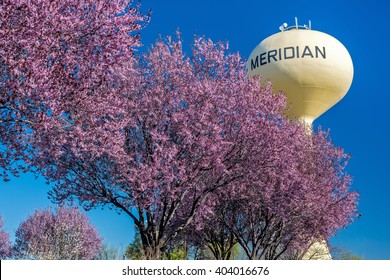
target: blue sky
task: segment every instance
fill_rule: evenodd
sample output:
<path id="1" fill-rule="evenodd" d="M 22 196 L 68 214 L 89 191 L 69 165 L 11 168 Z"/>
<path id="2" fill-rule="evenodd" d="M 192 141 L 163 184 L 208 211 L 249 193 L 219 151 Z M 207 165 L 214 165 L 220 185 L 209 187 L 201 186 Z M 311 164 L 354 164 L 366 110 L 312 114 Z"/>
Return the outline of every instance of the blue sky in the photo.
<path id="1" fill-rule="evenodd" d="M 390 134 L 389 115 L 390 93 L 386 83 L 390 78 L 388 49 L 390 44 L 390 33 L 387 19 L 390 6 L 384 1 L 375 0 L 369 1 L 297 1 L 251 1 L 247 0 L 235 1 L 209 0 L 187 1 L 169 0 L 159 1 L 146 1 L 142 2 L 142 11 L 153 10 L 151 21 L 141 34 L 144 45 L 142 52 L 161 35 L 173 35 L 178 28 L 186 44 L 191 42 L 194 34 L 206 36 L 215 41 L 229 41 L 231 50 L 247 58 L 258 43 L 267 37 L 279 31 L 278 27 L 285 22 L 293 25 L 295 16 L 303 24 L 311 20 L 313 29 L 330 34 L 343 43 L 349 51 L 353 60 L 355 73 L 352 86 L 343 100 L 315 121 L 314 125 L 330 129 L 332 138 L 335 144 L 344 148 L 352 157 L 347 171 L 354 177 L 353 189 L 358 190 L 360 194 L 359 210 L 363 215 L 346 229 L 340 230 L 335 238 L 331 239 L 332 244 L 339 246 L 370 259 L 390 259 L 390 182 L 388 178 L 390 167 Z M 36 209 L 46 207 L 51 203 L 47 198 L 47 191 L 51 188 L 45 184 L 43 179 L 36 180 L 32 174 L 26 174 L 7 183 L 0 182 L 0 213 L 5 221 L 5 228 L 11 236 L 21 221 Z M 118 215 L 115 211 L 97 209 L 88 212 L 88 216 L 101 233 L 107 243 L 114 247 L 125 247 L 133 237 L 133 225 L 125 215 Z"/>

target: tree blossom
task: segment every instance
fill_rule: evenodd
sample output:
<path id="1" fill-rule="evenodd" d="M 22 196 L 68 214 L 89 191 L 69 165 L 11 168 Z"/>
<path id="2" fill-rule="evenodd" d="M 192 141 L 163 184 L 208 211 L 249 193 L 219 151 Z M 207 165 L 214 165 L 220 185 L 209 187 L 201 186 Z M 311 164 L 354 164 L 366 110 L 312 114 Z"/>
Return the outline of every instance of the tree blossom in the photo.
<path id="1" fill-rule="evenodd" d="M 215 243 L 220 247 L 234 236 L 245 252 L 249 259 L 282 259 L 301 258 L 315 240 L 323 240 L 328 241 L 338 230 L 347 226 L 357 215 L 357 192 L 350 192 L 351 178 L 344 170 L 349 157 L 339 148 L 335 147 L 329 139 L 328 134 L 322 131 L 318 131 L 303 141 L 298 134 L 292 134 L 282 141 L 288 141 L 283 145 L 277 145 L 278 149 L 268 153 L 266 146 L 262 156 L 269 155 L 256 165 L 257 170 L 248 177 L 249 181 L 239 185 L 233 185 L 222 192 L 216 193 L 213 204 L 214 210 L 208 218 L 203 216 L 195 218 L 197 226 L 188 238 L 196 238 L 209 246 Z M 269 149 L 278 142 L 277 138 L 273 139 L 268 138 L 267 143 L 272 143 Z M 210 234 L 217 232 L 221 235 L 210 239 Z M 292 147 L 288 142 L 295 143 Z M 289 152 L 283 151 L 288 148 Z"/>
<path id="2" fill-rule="evenodd" d="M 80 259 L 92 259 L 99 254 L 102 240 L 97 231 L 90 223 L 86 215 L 82 213 L 76 208 L 57 207 L 56 213 L 52 213 L 50 209 L 44 210 L 38 210 L 32 215 L 27 218 L 19 227 L 16 232 L 16 237 L 14 249 L 15 258 L 30 259 L 61 260 Z"/>
<path id="3" fill-rule="evenodd" d="M 102 116 L 94 113 L 102 111 L 97 107 L 105 105 L 107 99 L 114 99 L 120 92 L 121 85 L 117 81 L 132 62 L 134 58 L 134 49 L 140 45 L 138 31 L 148 22 L 148 15 L 142 15 L 139 10 L 139 5 L 133 5 L 132 1 L 90 0 L 72 0 L 68 1 L 54 0 L 6 0 L 0 2 L 0 166 L 3 178 L 8 179 L 7 169 L 17 175 L 18 169 L 12 169 L 12 163 L 19 159 L 26 160 L 32 148 L 26 144 L 32 132 L 53 129 L 49 123 L 55 116 L 57 121 L 69 118 L 68 121 L 78 125 L 77 110 L 89 111 L 89 122 L 99 120 Z M 56 142 L 47 143 L 47 148 L 56 149 Z M 88 126 L 86 122 L 79 126 Z M 107 106 L 101 110 L 109 110 Z M 115 110 L 120 111 L 119 105 Z M 85 96 L 90 96 L 86 101 Z"/>
<path id="4" fill-rule="evenodd" d="M 4 223 L 0 215 L 0 259 L 4 259 L 6 258 L 10 255 L 11 249 L 11 244 L 9 240 L 9 236 L 6 232 L 2 230 Z"/>

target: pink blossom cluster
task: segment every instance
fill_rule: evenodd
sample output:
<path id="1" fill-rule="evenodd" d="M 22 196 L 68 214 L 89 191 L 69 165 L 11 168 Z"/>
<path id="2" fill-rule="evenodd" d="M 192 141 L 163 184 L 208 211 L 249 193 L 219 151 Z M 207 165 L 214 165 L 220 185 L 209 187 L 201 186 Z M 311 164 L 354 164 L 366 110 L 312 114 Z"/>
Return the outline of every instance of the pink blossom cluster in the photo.
<path id="1" fill-rule="evenodd" d="M 61 260 L 84 259 L 92 259 L 98 255 L 102 241 L 97 230 L 91 225 L 86 215 L 82 213 L 76 208 L 57 207 L 55 214 L 50 209 L 44 210 L 38 210 L 21 223 L 16 232 L 16 238 L 14 248 L 14 252 L 15 258 L 28 259 Z"/>
<path id="2" fill-rule="evenodd" d="M 262 137 L 268 138 L 261 146 L 262 153 L 249 160 L 255 168 L 247 167 L 246 179 L 237 181 L 225 188 L 215 192 L 198 213 L 190 228 L 180 239 L 185 239 L 196 246 L 208 246 L 213 252 L 215 258 L 223 258 L 227 257 L 232 246 L 236 244 L 240 245 L 249 259 L 262 259 L 301 258 L 313 242 L 321 240 L 326 241 L 340 229 L 348 226 L 357 215 L 357 205 L 358 193 L 350 191 L 351 177 L 344 171 L 349 157 L 342 149 L 334 147 L 327 133 L 321 131 L 308 135 L 290 131 L 287 138 L 279 139 L 280 135 L 268 133 Z M 289 130 L 283 127 L 283 131 Z"/>
<path id="3" fill-rule="evenodd" d="M 58 121 L 63 118 L 63 126 L 67 121 L 85 128 L 103 116 L 94 113 L 109 109 L 99 106 L 120 92 L 121 85 L 119 80 L 123 79 L 123 72 L 134 62 L 134 49 L 141 44 L 137 33 L 148 21 L 148 15 L 142 15 L 139 10 L 139 4 L 134 5 L 131 1 L 87 0 L 72 0 L 68 1 L 54 0 L 5 0 L 0 3 L 0 143 L 8 148 L 0 150 L 0 165 L 3 178 L 8 179 L 7 171 L 13 171 L 17 176 L 18 170 L 12 169 L 12 163 L 20 159 L 27 160 L 32 152 L 31 147 L 27 144 L 32 131 L 44 131 L 56 129 L 51 123 L 53 116 Z M 61 144 L 66 140 L 65 135 L 58 133 L 58 139 L 50 143 L 40 143 L 59 153 Z M 80 120 L 76 115 L 79 110 L 89 114 L 89 119 Z M 101 141 L 108 141 L 103 135 Z M 22 165 L 19 170 L 26 168 Z M 121 109 L 117 106 L 116 111 Z"/>
<path id="4" fill-rule="evenodd" d="M 0 215 L 0 259 L 5 259 L 10 256 L 11 248 L 11 244 L 9 240 L 9 236 L 2 228 L 4 224 L 3 220 L 2 219 Z"/>

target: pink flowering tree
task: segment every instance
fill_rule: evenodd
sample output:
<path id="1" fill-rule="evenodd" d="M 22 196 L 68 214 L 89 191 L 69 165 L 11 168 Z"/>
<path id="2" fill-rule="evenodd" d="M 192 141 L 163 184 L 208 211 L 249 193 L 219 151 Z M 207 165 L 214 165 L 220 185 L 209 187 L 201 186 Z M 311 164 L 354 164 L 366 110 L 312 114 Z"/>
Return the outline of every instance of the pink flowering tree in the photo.
<path id="1" fill-rule="evenodd" d="M 311 139 L 301 125 L 283 119 L 281 114 L 285 107 L 284 95 L 273 93 L 271 83 L 261 87 L 257 80 L 246 78 L 244 63 L 238 54 L 228 54 L 226 45 L 201 38 L 195 38 L 191 57 L 184 54 L 181 41 L 169 38 L 158 42 L 138 62 L 133 64 L 126 76 L 111 85 L 116 95 L 95 105 L 95 95 L 84 95 L 82 99 L 84 106 L 70 112 L 48 117 L 39 132 L 31 137 L 31 144 L 37 151 L 30 161 L 39 171 L 56 184 L 52 193 L 53 200 L 60 203 L 66 200 L 76 199 L 87 209 L 102 205 L 109 205 L 128 215 L 139 230 L 145 258 L 161 258 L 163 252 L 175 242 L 181 232 L 194 222 L 195 216 L 206 217 L 212 214 L 218 201 L 217 192 L 226 192 L 233 198 L 245 194 L 251 185 L 270 189 L 293 185 L 297 188 L 295 180 L 303 174 L 298 167 L 312 145 Z M 322 165 L 318 165 L 314 172 L 319 172 Z M 271 192 L 265 192 L 269 202 Z M 341 212 L 348 217 L 349 212 Z"/>
<path id="2" fill-rule="evenodd" d="M 9 236 L 2 228 L 4 224 L 2 219 L 0 215 L 0 259 L 5 259 L 10 256 L 11 248 L 11 244 L 9 240 Z"/>
<path id="3" fill-rule="evenodd" d="M 230 255 L 235 242 L 238 242 L 249 259 L 300 259 L 314 241 L 324 240 L 328 241 L 338 230 L 348 226 L 357 215 L 357 201 L 358 193 L 350 191 L 351 178 L 344 170 L 349 157 L 341 149 L 334 146 L 325 132 L 320 131 L 306 138 L 296 133 L 291 133 L 287 135 L 268 134 L 263 136 L 263 142 L 258 145 L 264 145 L 261 154 L 251 158 L 250 162 L 257 168 L 251 172 L 250 166 L 247 167 L 247 181 L 241 180 L 213 194 L 214 198 L 208 201 L 209 205 L 213 210 L 209 217 L 205 216 L 200 212 L 187 236 L 181 237 L 191 241 L 196 246 L 208 246 L 216 259 L 227 259 Z M 286 132 L 290 129 L 285 127 Z"/>
<path id="4" fill-rule="evenodd" d="M 94 104 L 96 96 L 92 94 L 69 100 L 77 109 L 47 116 L 36 133 L 30 137 L 30 145 L 35 149 L 28 161 L 40 172 L 57 184 L 52 193 L 56 202 L 77 198 L 86 209 L 107 204 L 126 213 L 139 229 L 144 249 L 151 258 L 159 257 L 160 251 L 170 243 L 178 233 L 189 225 L 199 208 L 213 192 L 244 176 L 244 163 L 250 154 L 256 154 L 256 142 L 267 129 L 280 130 L 273 119 L 284 109 L 284 96 L 273 94 L 271 86 L 261 87 L 257 81 L 247 79 L 244 69 L 244 63 L 237 54 L 228 54 L 225 45 L 198 38 L 194 43 L 192 57 L 187 57 L 183 52 L 181 42 L 172 40 L 158 42 L 118 83 L 110 85 L 117 95 Z"/>
<path id="5" fill-rule="evenodd" d="M 90 223 L 86 215 L 82 213 L 76 208 L 58 207 L 53 214 L 50 209 L 44 210 L 38 210 L 32 215 L 27 218 L 19 227 L 16 232 L 16 238 L 13 252 L 16 258 L 29 259 L 58 260 L 85 259 L 92 259 L 98 255 L 101 248 L 101 239 L 98 232 Z"/>
<path id="6" fill-rule="evenodd" d="M 0 2 L 0 151 L 0 167 L 3 179 L 8 179 L 7 169 L 17 174 L 18 170 L 11 169 L 12 163 L 19 159 L 26 160 L 32 152 L 32 147 L 26 143 L 33 132 L 49 129 L 49 118 L 66 119 L 76 125 L 79 121 L 74 113 L 81 109 L 89 112 L 91 120 L 100 119 L 102 115 L 94 114 L 101 111 L 96 108 L 109 99 L 113 99 L 120 93 L 121 85 L 118 81 L 134 58 L 134 48 L 140 45 L 138 32 L 147 22 L 149 17 L 141 14 L 138 6 L 129 1 L 91 0 L 73 0 L 69 1 L 53 0 L 6 0 Z M 104 110 L 110 109 L 105 105 Z M 89 96 L 88 101 L 83 98 Z"/>
<path id="7" fill-rule="evenodd" d="M 231 212 L 226 214 L 228 204 L 231 204 L 238 199 L 237 194 L 233 195 L 224 196 L 223 193 L 230 193 L 225 191 L 215 193 L 212 198 L 207 201 L 213 204 L 205 206 L 212 209 L 212 212 L 208 211 L 210 215 L 202 215 L 202 210 L 195 216 L 194 221 L 190 226 L 177 237 L 176 244 L 185 241 L 192 250 L 195 251 L 195 258 L 205 259 L 209 258 L 213 258 L 217 260 L 231 260 L 238 247 L 238 242 L 236 237 L 227 225 L 223 218 L 229 218 L 233 219 L 232 224 L 237 222 L 236 216 Z"/>

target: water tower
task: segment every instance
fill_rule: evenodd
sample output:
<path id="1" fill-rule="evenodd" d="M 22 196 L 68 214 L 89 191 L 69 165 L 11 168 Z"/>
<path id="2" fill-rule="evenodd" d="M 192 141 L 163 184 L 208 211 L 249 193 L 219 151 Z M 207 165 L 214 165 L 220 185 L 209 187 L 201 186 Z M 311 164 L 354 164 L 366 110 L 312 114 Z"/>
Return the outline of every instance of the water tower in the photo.
<path id="1" fill-rule="evenodd" d="M 249 76 L 260 75 L 262 80 L 271 80 L 274 91 L 283 91 L 287 96 L 287 103 L 291 108 L 285 112 L 287 117 L 300 119 L 311 126 L 313 121 L 343 98 L 351 86 L 353 75 L 353 67 L 352 60 L 346 48 L 335 38 L 322 32 L 311 30 L 311 24 L 299 26 L 295 17 L 295 25 L 290 27 L 285 23 L 279 28 L 281 32 L 275 34 L 263 40 L 251 53 L 246 65 Z"/>
<path id="2" fill-rule="evenodd" d="M 263 81 L 267 80 L 271 81 L 275 92 L 282 91 L 286 94 L 289 107 L 285 114 L 288 118 L 301 120 L 311 128 L 312 122 L 343 98 L 351 86 L 353 75 L 353 63 L 348 51 L 338 40 L 331 36 L 322 32 L 311 30 L 311 22 L 307 25 L 299 26 L 295 17 L 295 25 L 290 27 L 285 23 L 279 28 L 281 32 L 275 34 L 263 40 L 251 53 L 246 66 L 249 76 L 259 75 Z M 332 259 L 325 241 L 316 241 L 305 253 L 302 259 L 311 259 L 313 255 L 315 259 Z"/>

